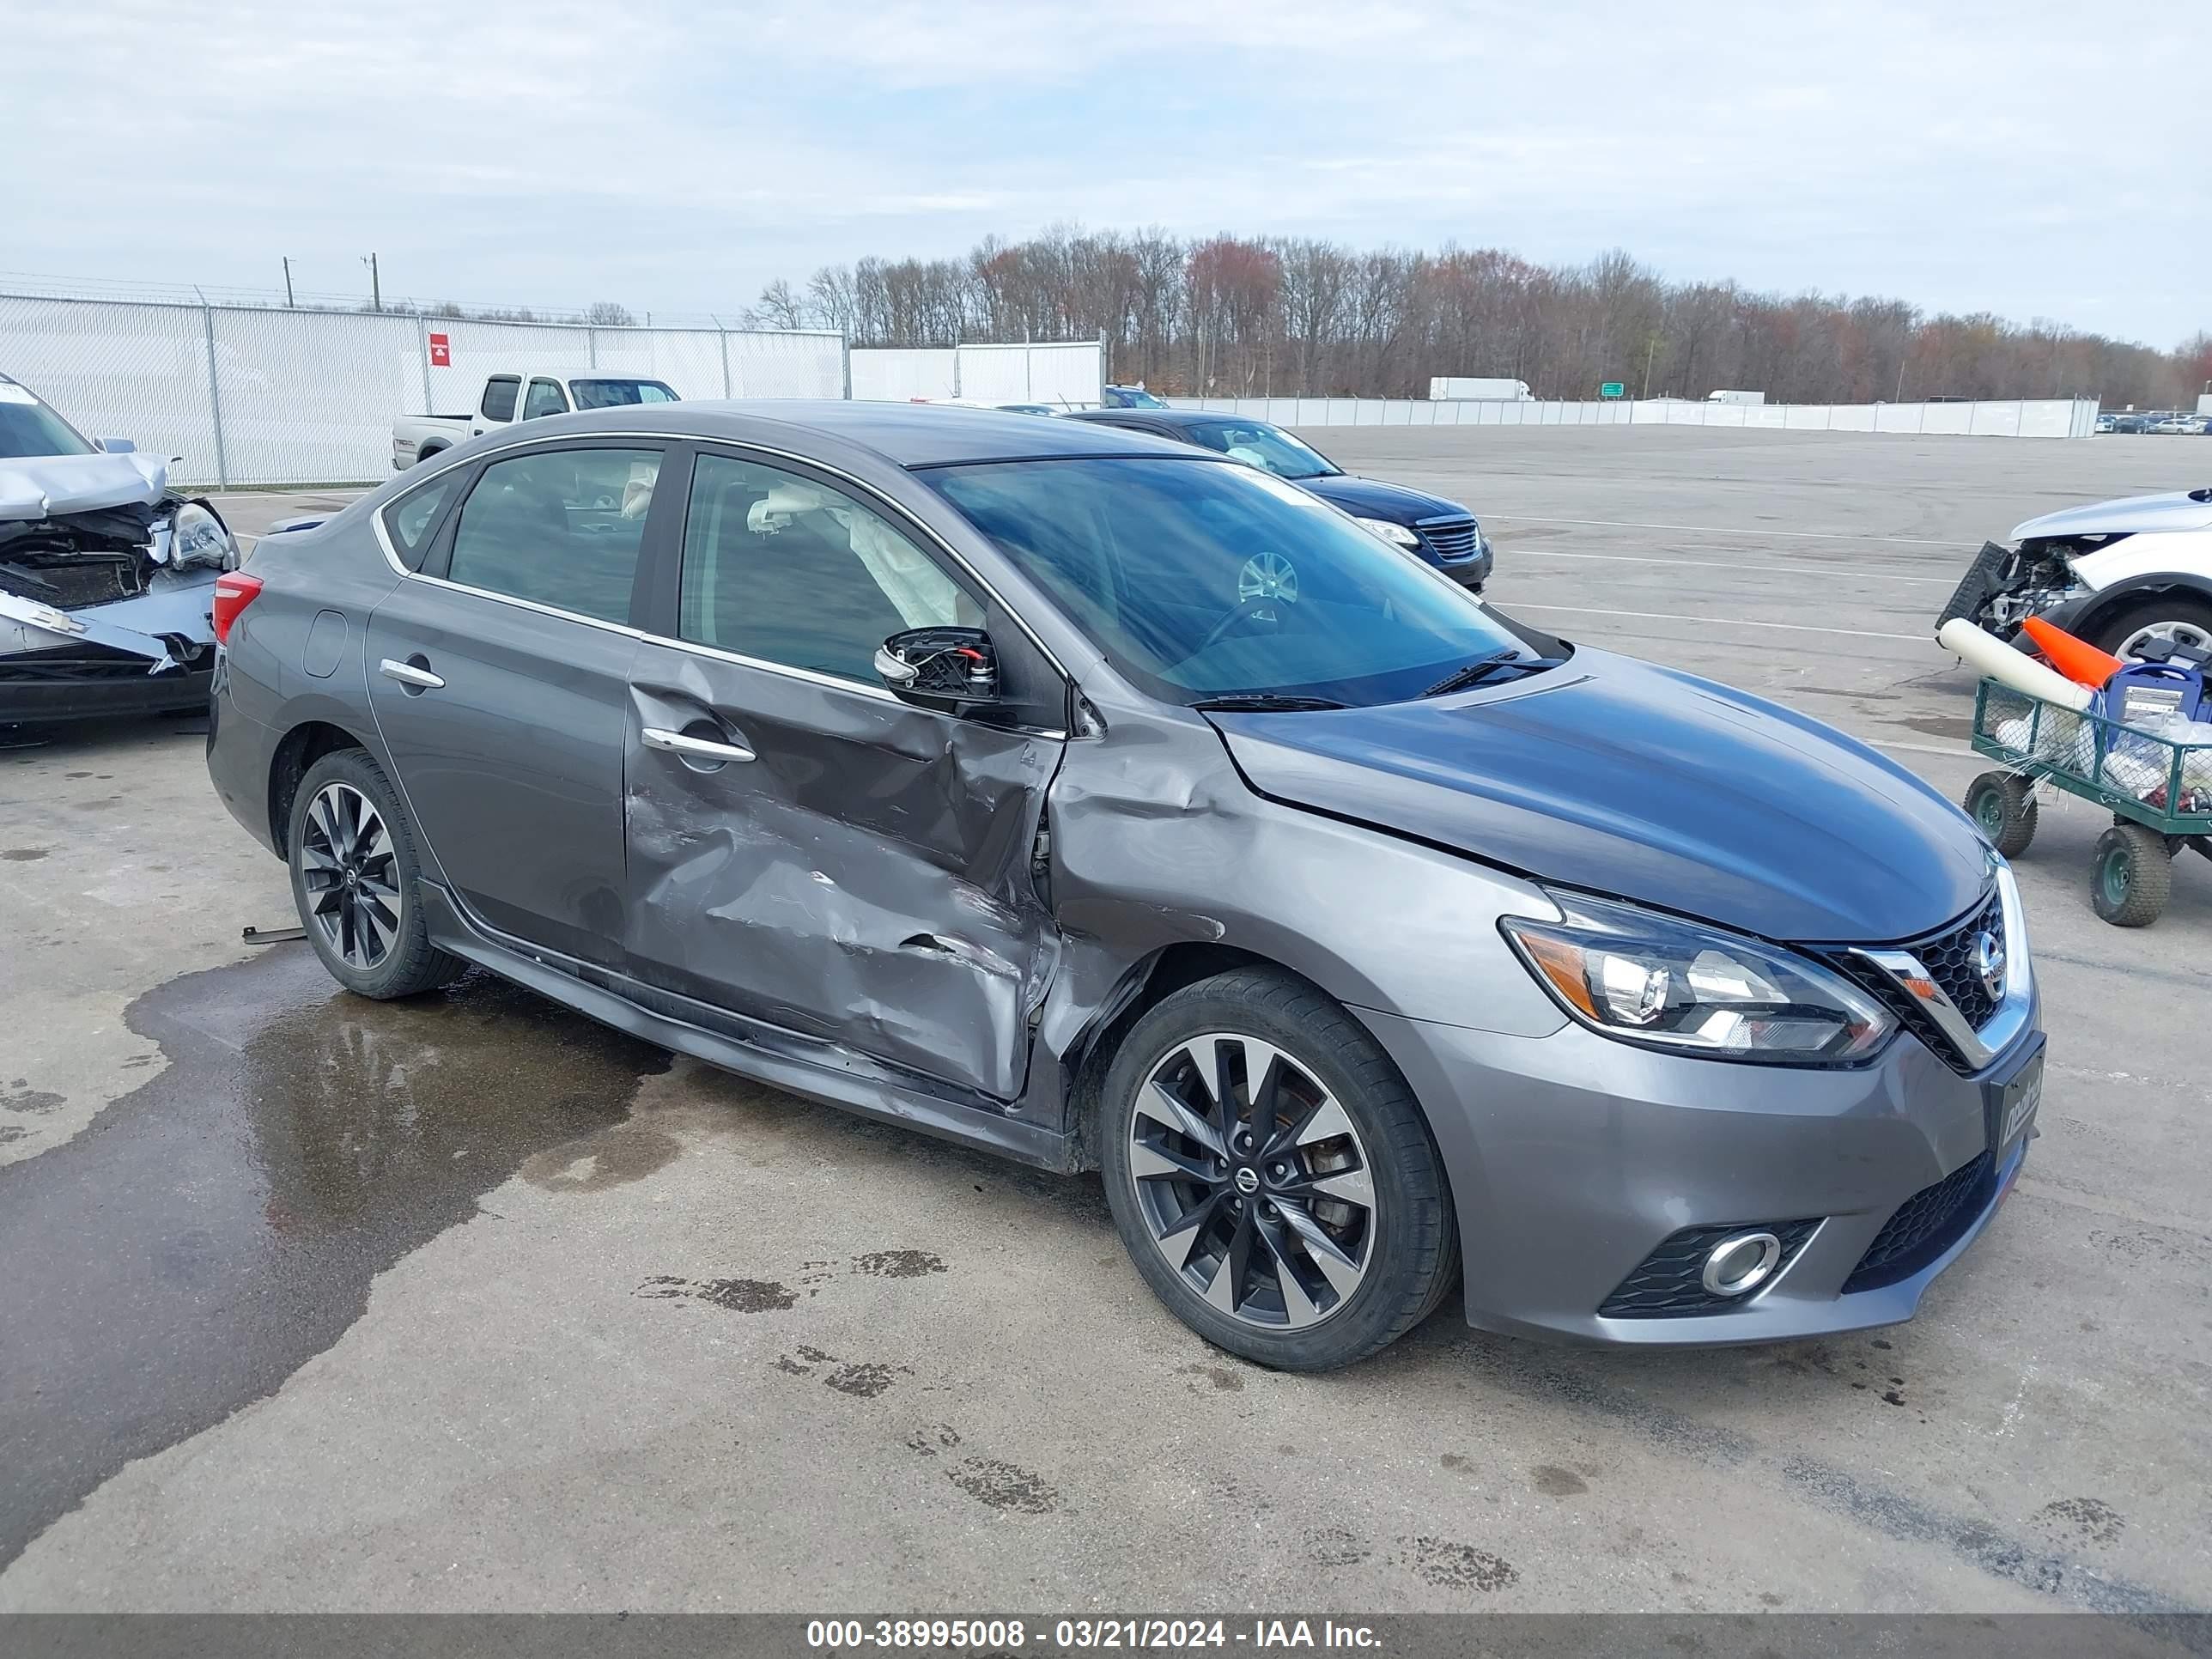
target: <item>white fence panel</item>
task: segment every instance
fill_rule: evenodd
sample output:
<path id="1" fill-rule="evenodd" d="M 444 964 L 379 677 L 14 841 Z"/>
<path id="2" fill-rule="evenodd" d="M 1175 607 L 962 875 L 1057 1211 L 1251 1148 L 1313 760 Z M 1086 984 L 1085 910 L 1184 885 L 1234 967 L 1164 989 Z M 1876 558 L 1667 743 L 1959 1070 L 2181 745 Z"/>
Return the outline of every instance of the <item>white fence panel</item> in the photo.
<path id="1" fill-rule="evenodd" d="M 1970 431 L 1976 435 L 2021 436 L 2024 406 L 2021 404 L 1978 403 L 1971 406 Z"/>
<path id="2" fill-rule="evenodd" d="M 718 398 L 726 395 L 720 334 L 714 331 L 595 329 L 588 343 L 592 368 L 602 373 L 657 379 L 665 381 L 681 398 L 692 400 Z"/>
<path id="3" fill-rule="evenodd" d="M 127 437 L 147 453 L 182 459 L 171 464 L 171 476 L 181 483 L 214 483 L 219 476 L 218 444 L 209 386 L 207 313 L 195 307 L 128 304 L 81 305 L 67 301 L 0 296 L 0 368 L 53 404 L 74 425 L 93 437 Z"/>
<path id="4" fill-rule="evenodd" d="M 2040 437 L 2087 436 L 2094 430 L 2098 404 L 2081 399 L 1995 400 L 1974 404 L 1753 405 L 1670 400 L 1523 401 L 1406 399 L 1176 398 L 1168 400 L 1176 406 L 1263 418 L 1285 425 L 1316 428 L 1378 425 L 1691 425 L 1770 430 Z"/>
<path id="5" fill-rule="evenodd" d="M 1097 341 L 1086 342 L 963 345 L 958 348 L 958 380 L 961 397 L 987 403 L 1042 402 L 1058 404 L 1095 405 L 1103 399 L 1103 355 Z"/>
<path id="6" fill-rule="evenodd" d="M 855 399 L 905 401 L 915 398 L 949 399 L 957 395 L 957 354 L 951 349 L 855 349 L 849 353 L 852 394 Z"/>
<path id="7" fill-rule="evenodd" d="M 991 404 L 1037 400 L 1033 386 L 1031 349 L 1024 344 L 961 345 L 955 351 L 957 395 L 966 399 Z M 1098 402 L 1098 392 L 1094 385 L 1087 402 Z"/>
<path id="8" fill-rule="evenodd" d="M 847 397 L 844 337 L 836 332 L 750 331 L 728 332 L 722 337 L 729 373 L 729 396 L 735 398 L 799 398 L 835 399 Z"/>
<path id="9" fill-rule="evenodd" d="M 419 408 L 425 387 L 423 345 L 415 317 L 389 313 L 320 313 L 269 308 L 216 308 L 211 311 L 225 468 L 229 479 L 266 483 L 356 483 L 389 471 L 393 416 Z"/>

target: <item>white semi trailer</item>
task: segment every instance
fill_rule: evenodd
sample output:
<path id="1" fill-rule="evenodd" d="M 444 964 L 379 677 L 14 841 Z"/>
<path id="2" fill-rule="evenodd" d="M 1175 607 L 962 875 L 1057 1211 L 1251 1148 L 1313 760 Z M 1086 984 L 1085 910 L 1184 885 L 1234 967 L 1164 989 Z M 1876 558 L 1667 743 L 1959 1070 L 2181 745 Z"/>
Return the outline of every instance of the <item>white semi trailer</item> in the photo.
<path id="1" fill-rule="evenodd" d="M 1528 383 L 1516 379 L 1490 377 L 1431 377 L 1428 398 L 1432 401 L 1461 400 L 1499 401 L 1522 401 L 1534 400 Z"/>

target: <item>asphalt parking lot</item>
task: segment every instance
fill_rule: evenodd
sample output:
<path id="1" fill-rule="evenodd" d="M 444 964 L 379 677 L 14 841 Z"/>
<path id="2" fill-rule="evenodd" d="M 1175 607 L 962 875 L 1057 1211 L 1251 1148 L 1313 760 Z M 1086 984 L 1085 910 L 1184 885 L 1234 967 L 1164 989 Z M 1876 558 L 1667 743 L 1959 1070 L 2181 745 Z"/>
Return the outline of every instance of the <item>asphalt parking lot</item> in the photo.
<path id="1" fill-rule="evenodd" d="M 0 1070 L 1 1609 L 1313 1609 L 2185 1611 L 2212 1609 L 2212 1281 L 2202 1022 L 2212 1000 L 2212 865 L 2185 858 L 2166 918 L 2139 933 L 2097 921 L 2086 890 L 2099 813 L 2055 800 L 2021 865 L 2051 1042 L 2041 1138 L 2007 1207 L 1907 1328 L 1820 1343 L 1691 1354 L 1584 1353 L 1470 1333 L 1450 1306 L 1376 1362 L 1322 1378 L 1270 1375 L 1210 1351 L 1153 1302 L 1124 1258 L 1094 1178 L 1064 1183 L 822 1109 L 662 1054 L 480 976 L 422 1005 L 374 1005 L 340 995 L 304 945 L 243 947 L 239 929 L 293 921 L 284 872 L 228 820 L 206 786 L 196 720 L 101 726 L 0 753 L 0 981 L 10 1017 Z M 1867 438 L 1669 428 L 1313 431 L 1340 464 L 1466 500 L 1494 532 L 1499 605 L 1577 641 L 1651 657 L 1772 696 L 1876 743 L 1954 797 L 1981 765 L 1965 748 L 1973 682 L 1929 640 L 1930 621 L 1979 541 L 2060 504 L 2207 483 L 2212 443 Z M 305 508 L 274 495 L 228 504 L 243 531 Z"/>

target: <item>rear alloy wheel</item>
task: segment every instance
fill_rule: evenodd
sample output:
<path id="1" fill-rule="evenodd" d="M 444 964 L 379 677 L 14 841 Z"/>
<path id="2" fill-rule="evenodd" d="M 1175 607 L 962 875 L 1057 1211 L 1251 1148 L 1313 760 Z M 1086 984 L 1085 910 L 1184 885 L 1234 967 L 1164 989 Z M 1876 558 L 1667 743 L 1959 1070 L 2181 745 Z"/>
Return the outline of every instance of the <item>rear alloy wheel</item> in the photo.
<path id="1" fill-rule="evenodd" d="M 305 817 L 300 856 L 303 883 L 311 898 L 307 925 L 317 930 L 325 948 L 341 957 L 348 967 L 366 975 L 380 967 L 389 957 L 399 933 L 405 898 L 398 880 L 395 848 L 390 832 L 372 803 L 353 785 L 336 781 L 327 783 L 311 799 Z"/>
<path id="2" fill-rule="evenodd" d="M 1108 1199 L 1135 1266 L 1170 1309 L 1209 1341 L 1261 1364 L 1290 1370 L 1322 1370 L 1351 1363 L 1382 1347 L 1437 1306 L 1457 1270 L 1456 1237 L 1440 1161 L 1411 1091 L 1364 1028 L 1313 987 L 1277 970 L 1242 969 L 1178 990 L 1146 1013 L 1125 1038 L 1108 1079 L 1099 1127 Z"/>
<path id="3" fill-rule="evenodd" d="M 380 1000 L 406 996 L 443 986 L 465 971 L 466 963 L 431 945 L 418 896 L 418 861 L 413 830 L 380 766 L 362 749 L 343 749 L 325 755 L 308 769 L 295 798 L 286 844 L 296 906 L 307 939 L 331 975 L 350 991 Z"/>

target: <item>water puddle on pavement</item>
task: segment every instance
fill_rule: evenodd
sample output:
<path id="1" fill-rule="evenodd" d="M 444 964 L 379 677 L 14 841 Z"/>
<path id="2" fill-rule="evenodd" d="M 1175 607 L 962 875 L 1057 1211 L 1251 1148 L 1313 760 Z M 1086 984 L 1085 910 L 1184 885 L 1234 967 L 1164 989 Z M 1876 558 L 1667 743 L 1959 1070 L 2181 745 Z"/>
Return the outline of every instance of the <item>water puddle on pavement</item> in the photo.
<path id="1" fill-rule="evenodd" d="M 140 997 L 125 1013 L 130 1028 L 159 1043 L 170 1063 L 156 1078 L 106 1108 L 86 1131 L 51 1152 L 0 1170 L 0 1565 L 123 1465 L 183 1440 L 272 1390 L 362 1316 L 374 1275 L 477 1210 L 477 1200 L 533 1157 L 623 1121 L 641 1078 L 668 1068 L 666 1054 L 481 973 L 440 994 L 404 1004 L 374 1004 L 340 992 L 305 945 L 286 945 L 238 964 L 184 975 Z"/>

